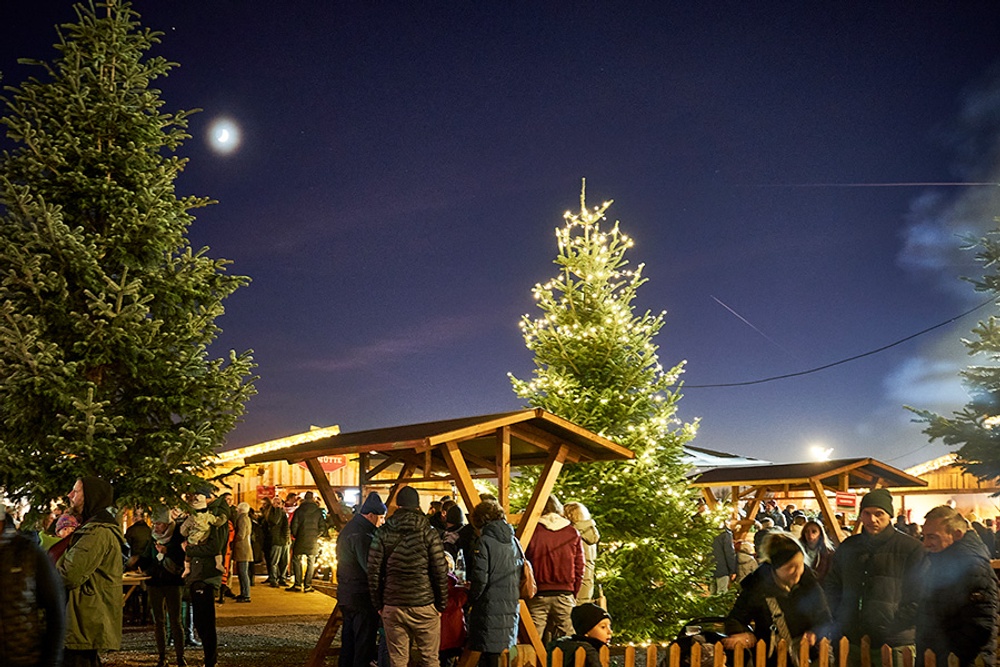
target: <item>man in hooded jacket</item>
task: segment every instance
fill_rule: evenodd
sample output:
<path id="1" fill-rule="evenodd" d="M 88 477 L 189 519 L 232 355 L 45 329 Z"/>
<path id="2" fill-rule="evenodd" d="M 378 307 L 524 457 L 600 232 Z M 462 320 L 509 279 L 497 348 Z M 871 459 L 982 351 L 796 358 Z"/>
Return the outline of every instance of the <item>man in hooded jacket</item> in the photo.
<path id="1" fill-rule="evenodd" d="M 538 589 L 537 595 L 526 602 L 538 634 L 544 640 L 574 634 L 570 616 L 581 587 L 585 567 L 581 536 L 569 520 L 565 518 L 562 503 L 553 495 L 548 499 L 534 535 L 525 550 L 525 554 L 533 569 Z M 552 632 L 546 635 L 546 627 L 552 628 Z"/>
<path id="2" fill-rule="evenodd" d="M 95 666 L 100 664 L 98 650 L 118 650 L 121 646 L 123 613 L 122 602 L 122 581 L 125 538 L 111 508 L 113 504 L 113 490 L 111 484 L 99 477 L 87 476 L 77 480 L 69 496 L 73 510 L 79 514 L 82 523 L 73 534 L 70 546 L 56 565 L 67 591 L 67 631 L 65 644 L 64 665 L 71 667 Z"/>

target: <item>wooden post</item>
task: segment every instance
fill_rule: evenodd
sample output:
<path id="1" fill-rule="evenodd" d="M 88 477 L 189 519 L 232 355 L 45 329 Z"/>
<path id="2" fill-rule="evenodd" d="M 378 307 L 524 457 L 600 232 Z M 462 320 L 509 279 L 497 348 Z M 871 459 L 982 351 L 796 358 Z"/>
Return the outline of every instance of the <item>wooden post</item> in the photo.
<path id="1" fill-rule="evenodd" d="M 441 452 L 448 466 L 457 488 L 470 512 L 480 501 L 479 493 L 473 484 L 473 480 L 457 443 L 452 441 L 441 445 Z"/>
<path id="2" fill-rule="evenodd" d="M 558 448 L 552 451 L 535 487 L 533 494 L 523 513 L 516 532 L 521 544 L 526 547 L 529 543 L 558 475 L 565 461 L 569 449 L 567 445 L 561 444 Z"/>
<path id="3" fill-rule="evenodd" d="M 336 495 L 323 469 L 321 464 L 317 458 L 310 458 L 305 461 L 306 465 L 312 476 L 320 494 L 328 509 L 332 513 L 338 505 Z M 359 502 L 364 502 L 362 498 Z"/>
<path id="4" fill-rule="evenodd" d="M 331 645 L 336 634 L 342 623 L 342 613 L 338 603 L 334 608 L 321 634 L 318 642 L 310 654 L 306 663 L 306 667 L 323 667 Z"/>
<path id="5" fill-rule="evenodd" d="M 810 485 L 820 507 L 821 515 L 828 533 L 835 545 L 839 546 L 845 538 L 844 535 L 836 518 L 834 510 L 825 494 L 825 489 L 819 480 L 811 478 Z"/>
<path id="6" fill-rule="evenodd" d="M 411 477 L 416 469 L 416 465 L 410 462 L 406 462 L 403 466 L 398 477 L 394 484 L 390 488 L 385 503 L 389 510 L 388 514 L 392 513 L 396 506 L 396 496 L 403 483 Z"/>
<path id="7" fill-rule="evenodd" d="M 500 505 L 504 510 L 505 514 L 509 514 L 510 510 L 510 429 L 507 425 L 498 429 L 497 434 L 496 469 L 497 477 L 498 499 Z M 473 508 L 469 507 L 470 513 Z"/>

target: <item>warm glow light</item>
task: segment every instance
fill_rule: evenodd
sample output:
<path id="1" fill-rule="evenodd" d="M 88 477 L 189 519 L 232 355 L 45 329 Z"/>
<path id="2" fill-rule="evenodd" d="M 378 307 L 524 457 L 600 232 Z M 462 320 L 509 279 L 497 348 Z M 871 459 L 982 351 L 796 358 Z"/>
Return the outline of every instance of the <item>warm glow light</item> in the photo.
<path id="1" fill-rule="evenodd" d="M 810 457 L 816 461 L 828 461 L 833 451 L 832 447 L 827 448 L 820 444 L 814 444 L 809 447 Z"/>

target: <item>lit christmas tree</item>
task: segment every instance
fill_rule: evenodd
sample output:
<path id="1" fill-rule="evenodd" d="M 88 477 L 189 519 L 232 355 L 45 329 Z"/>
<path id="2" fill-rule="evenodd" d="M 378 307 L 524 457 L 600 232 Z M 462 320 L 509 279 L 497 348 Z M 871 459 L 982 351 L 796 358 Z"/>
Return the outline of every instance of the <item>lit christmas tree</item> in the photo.
<path id="1" fill-rule="evenodd" d="M 957 448 L 958 461 L 965 470 L 984 481 L 1000 480 L 1000 318 L 993 314 L 985 321 L 980 321 L 972 331 L 975 337 L 963 340 L 969 355 L 980 362 L 969 366 L 960 374 L 970 394 L 970 400 L 962 409 L 947 417 L 923 410 L 913 410 L 928 424 L 924 431 L 932 440 L 940 439 L 948 446 Z M 977 292 L 993 295 L 995 303 L 1000 296 L 1000 228 L 994 228 L 983 237 L 969 239 L 968 249 L 976 251 L 976 259 L 984 268 L 982 279 L 969 279 Z"/>
<path id="2" fill-rule="evenodd" d="M 195 481 L 235 423 L 253 391 L 250 354 L 230 352 L 227 359 L 209 358 L 207 348 L 220 332 L 214 320 L 224 312 L 222 301 L 249 279 L 225 273 L 227 261 L 208 257 L 205 249 L 192 249 L 186 237 L 193 210 L 211 203 L 207 198 L 175 195 L 174 182 L 187 161 L 173 155 L 187 135 L 187 112 L 164 113 L 158 91 L 150 85 L 173 66 L 162 58 L 146 56 L 159 36 L 140 27 L 128 3 L 111 0 L 98 5 L 77 5 L 78 23 L 61 26 L 54 63 L 35 62 L 45 81 L 33 77 L 12 90 L 2 122 L 14 148 L 0 156 L 0 438 L 0 485 L 9 497 L 26 498 L 38 512 L 68 492 L 78 475 L 97 474 L 114 483 L 120 500 L 141 506 L 174 501 Z"/>
<path id="3" fill-rule="evenodd" d="M 510 376 L 515 392 L 532 406 L 543 408 L 617 442 L 636 453 L 633 461 L 565 466 L 554 490 L 563 502 L 578 501 L 590 508 L 601 534 L 596 581 L 604 587 L 617 637 L 637 641 L 671 639 L 683 621 L 705 613 L 712 604 L 703 591 L 711 564 L 711 542 L 718 529 L 695 514 L 697 495 L 687 486 L 681 448 L 695 435 L 696 424 L 683 424 L 676 418 L 678 379 L 683 370 L 683 362 L 666 371 L 659 363 L 654 338 L 663 325 L 663 313 L 635 315 L 633 301 L 642 283 L 642 265 L 630 271 L 624 254 L 634 244 L 615 223 L 608 231 L 600 228 L 610 201 L 588 210 L 583 190 L 580 214 L 565 213 L 566 226 L 557 230 L 559 274 L 549 282 L 535 286 L 533 293 L 544 316 L 536 320 L 524 315 L 521 325 L 526 343 L 535 356 L 534 378 L 526 382 Z M 514 490 L 522 492 L 531 487 L 521 482 Z"/>

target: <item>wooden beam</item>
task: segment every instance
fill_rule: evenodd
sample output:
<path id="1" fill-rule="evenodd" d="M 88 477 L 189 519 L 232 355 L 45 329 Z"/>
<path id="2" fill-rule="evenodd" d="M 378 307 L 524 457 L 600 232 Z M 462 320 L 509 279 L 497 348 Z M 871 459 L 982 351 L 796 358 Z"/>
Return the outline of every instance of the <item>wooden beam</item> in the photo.
<path id="1" fill-rule="evenodd" d="M 427 449 L 424 453 L 422 466 L 424 477 L 429 477 L 433 474 L 432 461 L 432 449 Z"/>
<path id="2" fill-rule="evenodd" d="M 708 487 L 702 487 L 702 495 L 710 511 L 715 511 L 717 507 L 717 501 L 713 492 Z"/>
<path id="3" fill-rule="evenodd" d="M 381 473 L 396 463 L 403 463 L 402 459 L 390 455 L 386 460 L 372 468 L 367 474 L 369 478 L 371 478 Z"/>
<path id="4" fill-rule="evenodd" d="M 306 667 L 322 667 L 326 662 L 326 658 L 335 637 L 342 623 L 342 611 L 338 602 L 331 613 L 316 645 L 307 660 Z"/>
<path id="5" fill-rule="evenodd" d="M 519 600 L 520 612 L 519 624 L 521 637 L 526 638 L 535 651 L 536 661 L 536 667 L 541 667 L 547 664 L 547 657 L 544 643 L 538 633 L 525 600 Z"/>
<path id="6" fill-rule="evenodd" d="M 359 503 L 363 502 L 365 495 L 365 487 L 368 476 L 367 470 L 369 459 L 369 455 L 367 452 L 359 453 L 358 461 L 359 471 L 358 477 L 359 495 Z"/>
<path id="7" fill-rule="evenodd" d="M 319 460 L 315 458 L 311 458 L 306 461 L 307 468 L 312 476 L 319 492 L 329 512 L 333 512 L 339 505 L 334 489 L 332 488 Z"/>
<path id="8" fill-rule="evenodd" d="M 840 545 L 844 539 L 844 535 L 836 518 L 834 509 L 830 503 L 825 493 L 825 488 L 819 480 L 812 480 L 811 485 L 816 499 L 821 511 L 821 515 L 828 534 L 836 547 Z"/>
<path id="9" fill-rule="evenodd" d="M 497 444 L 495 466 L 497 477 L 498 501 L 506 515 L 510 509 L 510 467 L 511 436 L 510 427 L 504 426 L 497 430 Z"/>
<path id="10" fill-rule="evenodd" d="M 839 475 L 840 482 L 838 490 L 841 492 L 848 492 L 849 490 L 850 480 L 849 482 L 850 477 L 849 473 L 845 472 Z"/>
<path id="11" fill-rule="evenodd" d="M 446 472 L 445 474 L 435 475 L 428 477 L 412 477 L 407 480 L 408 483 L 443 483 L 456 481 L 456 477 Z M 367 486 L 389 486 L 395 484 L 395 480 L 372 480 L 368 482 Z M 497 477 L 492 473 L 478 473 L 474 474 L 470 473 L 470 478 L 475 479 L 486 479 L 491 480 Z"/>
<path id="12" fill-rule="evenodd" d="M 569 448 L 564 444 L 551 452 L 549 459 L 537 482 L 531 498 L 526 507 L 516 532 L 522 546 L 527 547 L 534 532 L 545 505 L 550 495 L 556 479 L 564 464 Z"/>
<path id="13" fill-rule="evenodd" d="M 451 441 L 443 444 L 439 449 L 450 470 L 457 488 L 470 512 L 480 501 L 480 496 L 473 483 L 473 478 L 469 471 L 457 442 Z"/>
<path id="14" fill-rule="evenodd" d="M 476 456 L 468 452 L 463 452 L 464 457 L 467 462 L 473 464 L 478 467 L 487 469 L 495 474 L 497 471 L 497 466 L 496 462 Z"/>
<path id="15" fill-rule="evenodd" d="M 385 500 L 385 504 L 390 511 L 386 514 L 391 514 L 396 509 L 396 496 L 399 490 L 412 476 L 417 466 L 411 463 L 405 463 L 397 478 L 390 489 Z"/>

